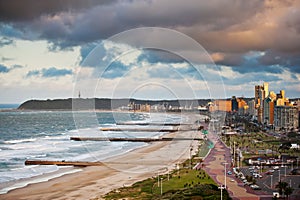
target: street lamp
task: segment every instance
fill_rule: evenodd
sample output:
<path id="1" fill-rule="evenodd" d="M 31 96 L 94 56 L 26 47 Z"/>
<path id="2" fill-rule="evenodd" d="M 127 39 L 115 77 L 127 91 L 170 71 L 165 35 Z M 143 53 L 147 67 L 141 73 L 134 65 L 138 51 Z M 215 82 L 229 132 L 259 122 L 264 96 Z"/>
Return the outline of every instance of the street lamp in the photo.
<path id="1" fill-rule="evenodd" d="M 161 196 L 162 194 L 162 182 L 163 178 L 160 178 L 161 182 Z"/>
<path id="2" fill-rule="evenodd" d="M 227 178 L 226 173 L 226 165 L 229 163 L 225 162 L 224 165 L 224 186 L 226 189 L 226 176 Z"/>
<path id="3" fill-rule="evenodd" d="M 159 172 L 158 174 L 158 188 L 159 186 Z"/>
<path id="4" fill-rule="evenodd" d="M 270 187 L 272 190 L 273 186 L 273 175 L 271 173 L 270 177 L 271 175 L 271 183 Z"/>
<path id="5" fill-rule="evenodd" d="M 217 188 L 221 190 L 221 195 L 220 199 L 222 200 L 223 198 L 222 199 L 223 194 L 222 193 L 223 189 L 224 189 L 226 188 L 221 185 L 221 186 Z"/>
<path id="6" fill-rule="evenodd" d="M 235 158 L 236 160 L 235 155 L 236 151 L 235 146 L 235 142 L 234 140 L 233 151 L 233 163 L 234 167 L 236 167 L 235 163 L 236 165 L 236 161 Z"/>
<path id="7" fill-rule="evenodd" d="M 287 166 L 285 164 L 285 178 L 286 176 L 286 170 Z"/>

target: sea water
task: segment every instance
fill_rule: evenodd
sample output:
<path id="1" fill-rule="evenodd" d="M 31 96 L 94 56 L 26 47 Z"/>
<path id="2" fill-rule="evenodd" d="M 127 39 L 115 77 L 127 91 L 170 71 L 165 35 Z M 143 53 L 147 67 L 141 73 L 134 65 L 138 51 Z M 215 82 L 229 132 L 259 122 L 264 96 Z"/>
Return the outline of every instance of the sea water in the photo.
<path id="1" fill-rule="evenodd" d="M 145 126 L 137 127 L 142 131 L 132 133 L 125 131 L 112 132 L 108 131 L 100 131 L 100 127 L 133 127 L 129 125 L 117 125 L 117 122 L 129 122 L 133 121 L 152 122 L 172 122 L 177 123 L 182 122 L 182 116 L 178 115 L 171 115 L 163 113 L 154 113 L 150 114 L 138 113 L 114 112 L 83 112 L 61 111 L 27 111 L 25 112 L 16 110 L 14 111 L 4 111 L 0 112 L 0 193 L 5 193 L 12 189 L 25 186 L 29 183 L 43 181 L 65 174 L 81 171 L 72 167 L 44 166 L 25 166 L 24 162 L 28 159 L 34 160 L 77 161 L 100 161 L 113 156 L 122 154 L 148 144 L 141 142 L 121 142 L 99 141 L 72 141 L 69 137 L 157 137 L 161 136 L 162 132 L 143 132 L 142 130 Z M 164 128 L 166 127 L 152 126 L 150 128 Z M 31 182 L 27 182 L 30 178 Z"/>

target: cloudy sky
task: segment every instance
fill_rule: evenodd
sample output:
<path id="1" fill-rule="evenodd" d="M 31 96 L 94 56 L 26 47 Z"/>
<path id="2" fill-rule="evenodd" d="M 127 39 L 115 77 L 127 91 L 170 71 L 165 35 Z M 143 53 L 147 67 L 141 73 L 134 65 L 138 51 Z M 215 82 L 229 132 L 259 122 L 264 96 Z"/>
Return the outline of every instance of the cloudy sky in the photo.
<path id="1" fill-rule="evenodd" d="M 80 90 L 81 97 L 130 97 L 154 99 L 229 97 L 233 95 L 250 97 L 254 96 L 254 85 L 267 81 L 270 85 L 270 89 L 278 93 L 280 89 L 285 89 L 288 97 L 300 97 L 300 0 L 212 0 L 208 1 L 196 0 L 181 1 L 177 0 L 45 0 L 0 0 L 0 103 L 20 103 L 30 99 L 68 98 L 77 95 Z M 124 31 L 144 28 L 145 27 L 157 27 L 145 34 Z M 193 41 L 202 46 L 202 50 L 191 48 L 189 41 Z M 116 40 L 110 41 L 117 36 L 123 36 L 121 45 Z M 163 37 L 159 30 L 167 31 L 169 37 Z M 146 46 L 154 48 L 143 48 L 146 40 Z M 135 47 L 136 43 L 143 44 Z M 176 36 L 182 34 L 181 38 Z"/>

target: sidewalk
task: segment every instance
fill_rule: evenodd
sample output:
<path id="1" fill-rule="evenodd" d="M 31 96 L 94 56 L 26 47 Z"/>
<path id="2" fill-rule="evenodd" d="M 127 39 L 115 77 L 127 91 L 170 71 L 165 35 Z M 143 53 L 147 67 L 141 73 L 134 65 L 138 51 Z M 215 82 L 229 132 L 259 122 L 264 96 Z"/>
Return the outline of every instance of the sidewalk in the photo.
<path id="1" fill-rule="evenodd" d="M 230 168 L 231 163 L 230 156 L 230 152 L 228 148 L 226 148 L 224 144 L 218 141 L 219 142 L 216 142 L 215 146 L 211 151 L 204 161 L 204 169 L 214 180 L 218 185 L 224 185 L 225 178 L 224 173 L 224 162 L 228 162 L 226 169 L 227 172 Z M 227 190 L 232 198 L 234 199 L 245 200 L 258 200 L 261 198 L 260 197 L 254 194 L 248 193 L 246 189 L 242 186 L 239 186 L 235 179 L 234 178 L 234 182 L 229 181 L 232 179 L 230 176 L 227 176 L 226 184 L 227 186 Z"/>

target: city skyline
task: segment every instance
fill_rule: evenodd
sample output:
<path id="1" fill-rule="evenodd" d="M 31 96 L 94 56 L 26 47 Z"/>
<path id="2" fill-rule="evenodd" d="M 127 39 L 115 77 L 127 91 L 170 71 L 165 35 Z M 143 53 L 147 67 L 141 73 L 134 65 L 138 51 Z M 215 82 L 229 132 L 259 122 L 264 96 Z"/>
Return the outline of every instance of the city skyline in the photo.
<path id="1" fill-rule="evenodd" d="M 81 1 L 56 0 L 52 1 L 46 0 L 37 4 L 34 0 L 10 1 L 0 0 L 0 92 L 0 103 L 21 103 L 30 99 L 45 99 L 68 98 L 72 97 L 80 91 L 82 98 L 89 98 L 93 97 L 163 99 L 182 98 L 210 98 L 210 92 L 206 87 L 207 82 L 220 91 L 220 98 L 229 98 L 233 96 L 254 97 L 253 85 L 260 85 L 265 81 L 272 85 L 271 90 L 278 92 L 285 89 L 287 98 L 299 98 L 300 64 L 299 60 L 300 54 L 300 28 L 300 1 L 240 1 L 228 1 L 214 0 L 209 2 L 201 1 L 97 1 L 93 0 Z M 127 46 L 117 46 L 104 40 L 121 32 L 142 27 L 159 27 L 171 29 L 186 35 L 202 45 L 216 65 L 205 65 L 203 69 L 207 72 L 207 77 L 199 77 L 190 63 L 179 56 L 168 52 L 137 49 L 115 61 L 101 78 L 100 92 L 96 93 L 87 92 L 80 88 L 74 86 L 78 72 L 86 74 L 94 72 L 95 68 L 89 67 L 80 67 L 93 48 L 97 47 L 109 60 L 111 52 L 124 52 L 131 48 Z M 188 52 L 192 56 L 200 56 L 194 52 Z M 117 87 L 113 84 L 117 82 L 121 84 Z M 183 45 L 181 51 L 186 50 Z M 110 92 L 117 88 L 115 93 Z M 181 84 L 188 81 L 187 85 Z M 219 80 L 214 80 L 218 76 Z"/>

